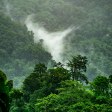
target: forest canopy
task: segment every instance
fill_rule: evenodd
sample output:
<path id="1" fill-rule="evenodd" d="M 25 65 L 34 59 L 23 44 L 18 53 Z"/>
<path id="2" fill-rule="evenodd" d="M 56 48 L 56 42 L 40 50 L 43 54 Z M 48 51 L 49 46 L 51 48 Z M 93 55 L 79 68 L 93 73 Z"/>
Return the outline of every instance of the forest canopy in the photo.
<path id="1" fill-rule="evenodd" d="M 112 0 L 0 0 L 0 112 L 112 112 Z M 54 56 L 57 56 L 57 60 L 54 60 Z"/>

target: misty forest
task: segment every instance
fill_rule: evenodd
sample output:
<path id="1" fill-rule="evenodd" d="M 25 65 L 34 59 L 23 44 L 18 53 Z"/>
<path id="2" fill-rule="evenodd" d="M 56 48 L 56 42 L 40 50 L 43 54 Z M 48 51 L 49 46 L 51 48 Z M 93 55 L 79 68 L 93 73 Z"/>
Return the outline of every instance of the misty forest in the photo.
<path id="1" fill-rule="evenodd" d="M 112 112 L 112 0 L 0 0 L 0 112 Z"/>

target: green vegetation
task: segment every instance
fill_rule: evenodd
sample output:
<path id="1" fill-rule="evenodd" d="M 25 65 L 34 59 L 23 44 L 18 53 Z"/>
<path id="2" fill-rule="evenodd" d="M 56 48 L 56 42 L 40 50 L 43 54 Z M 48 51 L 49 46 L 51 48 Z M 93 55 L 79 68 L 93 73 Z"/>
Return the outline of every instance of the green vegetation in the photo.
<path id="1" fill-rule="evenodd" d="M 0 0 L 0 69 L 5 72 L 0 71 L 0 112 L 112 112 L 112 0 Z M 34 42 L 34 33 L 28 30 L 25 24 L 26 19 L 30 16 L 31 20 L 34 24 L 37 23 L 48 31 L 51 32 L 62 31 L 70 27 L 78 27 L 77 29 L 72 31 L 68 36 L 64 38 L 63 43 L 63 50 L 61 55 L 63 59 L 64 64 L 60 63 L 61 62 L 57 63 L 53 60 L 51 55 L 43 46 L 44 41 L 39 39 L 37 43 Z"/>
<path id="2" fill-rule="evenodd" d="M 85 56 L 89 59 L 88 65 L 87 76 L 89 77 L 89 81 L 96 77 L 96 74 L 101 74 L 107 76 L 111 75 L 112 71 L 112 52 L 111 54 L 112 48 L 112 38 L 111 40 L 112 34 L 112 13 L 111 15 L 112 9 L 112 1 L 110 0 L 101 0 L 103 1 L 93 0 L 41 0 L 0 0 L 0 12 L 5 13 L 5 15 L 7 15 L 13 20 L 12 24 L 16 24 L 16 26 L 10 25 L 12 26 L 11 30 L 8 26 L 10 20 L 6 20 L 7 22 L 3 24 L 5 25 L 0 25 L 1 27 L 0 29 L 5 29 L 3 28 L 8 27 L 3 31 L 7 32 L 7 34 L 10 38 L 9 37 L 5 36 L 6 40 L 16 40 L 11 42 L 13 42 L 17 44 L 15 45 L 9 42 L 9 44 L 5 42 L 1 44 L 0 43 L 0 47 L 2 46 L 6 46 L 2 49 L 0 48 L 0 52 L 2 57 L 0 57 L 0 61 L 6 65 L 5 67 L 1 67 L 8 75 L 13 74 L 17 76 L 17 73 L 22 76 L 20 80 L 24 78 L 23 74 L 27 74 L 33 70 L 32 66 L 38 62 L 42 62 L 42 63 L 47 61 L 52 58 L 51 57 L 49 53 L 48 53 L 38 45 L 33 43 L 33 35 L 32 33 L 27 31 L 27 28 L 23 25 L 25 21 L 29 15 L 32 15 L 32 21 L 41 25 L 50 31 L 59 31 L 67 28 L 71 26 L 79 26 L 79 29 L 73 32 L 65 38 L 64 43 L 64 47 L 62 57 L 66 60 L 67 60 L 69 56 L 76 55 L 80 54 Z M 13 57 L 11 63 L 15 63 L 13 65 L 7 66 L 6 61 L 7 63 L 10 59 L 9 58 L 13 56 L 17 60 L 13 61 Z M 7 52 L 13 52 L 11 51 L 15 48 L 16 49 L 11 56 L 8 56 Z M 13 71 L 18 68 L 20 69 L 14 72 Z M 23 64 L 26 63 L 26 59 L 23 58 L 27 58 L 27 64 Z M 18 46 L 23 46 L 22 48 L 20 47 L 18 49 Z M 24 68 L 19 67 L 24 65 Z M 21 37 L 19 40 L 16 38 Z M 5 59 L 5 61 L 3 57 L 7 57 Z M 16 81 L 16 84 L 20 82 Z M 9 34 L 8 33 L 12 32 L 13 33 Z M 1 38 L 3 39 L 3 36 L 0 37 Z M 18 79 L 16 77 L 15 80 L 17 80 Z M 43 56 L 43 58 L 39 57 Z M 20 59 L 17 58 L 21 58 L 21 62 Z M 10 72 L 9 74 L 9 70 L 10 68 Z M 15 86 L 15 82 L 14 80 L 14 84 Z M 16 31 L 14 30 L 19 29 Z M 43 55 L 47 55 L 46 59 L 46 56 Z M 6 25 L 5 27 L 3 26 Z M 29 70 L 28 72 L 26 71 Z"/>
<path id="3" fill-rule="evenodd" d="M 63 56 L 66 61 L 70 55 L 77 55 L 79 54 L 84 55 L 88 58 L 89 62 L 89 66 L 88 69 L 87 74 L 90 80 L 94 78 L 96 74 L 111 75 L 112 71 L 112 52 L 111 54 L 112 48 L 112 38 L 111 40 L 112 34 L 112 13 L 111 15 L 112 9 L 112 0 L 100 0 L 102 1 L 94 0 L 43 0 L 7 0 L 1 0 L 0 7 L 2 12 L 4 12 L 14 21 L 24 24 L 24 22 L 29 15 L 32 15 L 32 20 L 34 23 L 36 22 L 46 28 L 47 30 L 52 31 L 59 31 L 67 28 L 71 26 L 79 26 L 79 29 L 75 31 L 64 40 L 64 51 Z"/>
<path id="4" fill-rule="evenodd" d="M 8 81 L 6 76 L 1 70 L 0 73 L 0 112 L 9 112 L 10 104 L 9 106 L 10 100 L 9 95 L 10 97 L 9 93 L 11 90 L 13 86 L 13 84 L 12 80 Z"/>
<path id="5" fill-rule="evenodd" d="M 12 21 L 7 17 L 0 13 L 0 68 L 4 70 L 10 79 L 16 78 L 14 80 L 14 86 L 18 86 L 21 84 L 19 80 L 17 79 L 23 80 L 23 79 L 27 74 L 33 70 L 33 66 L 37 63 L 42 62 L 40 63 L 44 63 L 47 65 L 50 60 L 51 62 L 51 57 L 50 53 L 46 52 L 44 48 L 43 49 L 42 44 L 40 41 L 38 44 L 34 43 L 33 37 L 33 33 L 28 31 L 27 30 L 26 26 L 20 24 Z"/>
<path id="6" fill-rule="evenodd" d="M 1 79 L 1 83 L 3 80 L 3 84 L 1 85 L 0 94 L 3 93 L 7 95 L 5 102 L 7 102 L 7 106 L 6 109 L 9 109 L 10 106 L 10 112 L 21 112 L 19 111 L 26 112 L 100 112 L 111 112 L 112 110 L 112 89 L 111 76 L 107 77 L 98 75 L 92 82 L 88 82 L 88 84 L 84 84 L 83 80 L 73 79 L 71 76 L 71 69 L 67 70 L 68 69 L 63 68 L 63 66 L 58 66 L 51 68 L 48 69 L 44 64 L 38 63 L 35 67 L 32 73 L 24 80 L 23 85 L 21 89 L 11 89 L 11 83 L 8 82 L 8 86 L 7 86 L 5 73 L 1 72 L 0 71 Z M 87 65 L 83 63 L 82 59 L 87 60 L 85 56 L 75 56 L 68 62 L 74 63 L 74 68 L 75 66 L 78 69 L 74 69 L 74 77 L 80 76 L 80 75 Z M 88 79 L 87 78 L 83 73 L 83 77 L 86 77 L 86 81 Z M 9 98 L 11 102 L 9 106 Z M 1 109 L 3 108 L 3 105 L 1 105 Z M 0 111 L 4 112 L 4 109 Z M 75 64 L 74 62 L 74 58 L 76 63 Z M 77 70 L 81 70 L 79 71 L 77 73 Z M 5 112 L 9 112 L 8 110 Z M 11 90 L 10 92 L 8 91 Z"/>

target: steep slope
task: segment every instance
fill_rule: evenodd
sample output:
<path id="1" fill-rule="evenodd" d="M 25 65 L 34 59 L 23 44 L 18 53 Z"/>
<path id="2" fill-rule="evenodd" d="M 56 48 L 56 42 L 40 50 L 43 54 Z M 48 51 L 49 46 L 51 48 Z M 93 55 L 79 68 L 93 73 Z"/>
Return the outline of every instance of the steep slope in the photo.
<path id="1" fill-rule="evenodd" d="M 46 64 L 50 61 L 52 57 L 51 56 L 48 52 L 46 52 L 42 46 L 42 44 L 40 41 L 38 44 L 34 43 L 33 37 L 33 33 L 28 31 L 27 30 L 26 26 L 24 26 L 18 23 L 11 21 L 10 18 L 7 17 L 2 14 L 0 14 L 0 64 L 1 62 L 0 67 L 1 68 L 9 75 L 8 77 L 12 79 L 12 78 L 16 77 L 21 76 L 21 77 L 26 75 L 31 71 L 33 66 L 37 63 L 41 62 Z"/>
<path id="2" fill-rule="evenodd" d="M 112 70 L 111 68 L 112 64 L 112 60 L 111 55 L 112 47 L 111 42 L 112 44 L 112 12 L 112 0 L 100 0 L 102 1 L 96 0 L 45 0 L 17 0 L 10 0 L 3 3 L 9 8 L 5 8 L 10 16 L 14 21 L 19 21 L 23 23 L 29 15 L 33 15 L 31 20 L 35 23 L 37 23 L 47 29 L 47 30 L 52 32 L 57 31 L 64 30 L 69 27 L 72 26 L 79 26 L 79 29 L 68 36 L 66 38 L 64 41 L 64 45 L 65 47 L 63 55 L 63 60 L 65 60 L 71 57 L 71 55 L 78 54 L 86 55 L 88 57 L 89 63 L 88 76 L 91 78 L 95 77 L 94 75 L 98 74 L 107 75 L 111 74 Z"/>

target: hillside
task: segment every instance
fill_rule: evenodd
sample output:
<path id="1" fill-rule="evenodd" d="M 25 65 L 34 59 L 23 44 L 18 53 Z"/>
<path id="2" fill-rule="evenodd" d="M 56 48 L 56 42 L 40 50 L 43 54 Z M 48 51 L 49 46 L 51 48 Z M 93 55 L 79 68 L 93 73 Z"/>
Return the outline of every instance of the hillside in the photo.
<path id="1" fill-rule="evenodd" d="M 50 53 L 46 52 L 42 46 L 41 40 L 38 44 L 34 43 L 33 37 L 33 33 L 28 31 L 26 27 L 27 26 L 22 25 L 19 23 L 11 21 L 11 20 L 9 17 L 5 16 L 2 14 L 0 14 L 0 64 L 0 68 L 4 70 L 8 75 L 9 78 L 12 79 L 16 80 L 17 79 L 17 81 L 14 82 L 19 83 L 20 83 L 22 78 L 24 77 L 32 70 L 33 66 L 37 63 L 44 63 L 47 65 L 49 61 L 50 61 L 52 57 L 51 57 Z M 20 82 L 18 82 L 18 78 L 19 76 L 20 78 Z M 14 84 L 15 86 L 19 84 Z M 25 67 L 22 67 L 23 66 Z"/>
<path id="2" fill-rule="evenodd" d="M 56 0 L 58 1 L 52 0 L 18 0 L 20 1 L 14 0 L 8 0 L 10 1 L 4 0 L 6 1 L 0 0 L 1 4 L 0 6 L 1 12 L 5 12 L 5 14 L 9 16 L 13 21 L 18 21 L 23 24 L 25 24 L 26 19 L 30 16 L 32 15 L 32 19 L 30 20 L 36 23 L 37 23 L 48 30 L 48 31 L 52 32 L 64 30 L 69 27 L 72 26 L 79 27 L 79 29 L 75 31 L 64 39 L 64 49 L 62 52 L 62 57 L 65 61 L 73 55 L 75 55 L 79 54 L 87 56 L 89 61 L 88 70 L 87 74 L 90 79 L 94 78 L 96 74 L 100 74 L 107 75 L 111 74 L 112 70 L 111 68 L 112 64 L 112 57 L 111 53 L 112 49 L 112 37 L 111 39 L 112 33 L 112 19 L 111 21 L 112 15 L 111 13 L 112 9 L 112 5 L 111 0 L 104 0 L 100 1 L 96 0 L 90 2 L 90 0 Z M 20 33 L 18 32 L 19 34 L 17 35 L 21 35 L 21 31 Z M 23 57 L 26 56 L 25 53 Z M 11 49 L 12 48 L 8 48 L 6 49 Z M 18 52 L 20 53 L 20 49 Z M 16 52 L 15 55 L 17 56 Z"/>
<path id="3" fill-rule="evenodd" d="M 91 78 L 96 74 L 101 74 L 106 75 L 111 74 L 112 71 L 110 66 L 112 66 L 112 57 L 111 53 L 112 49 L 112 37 L 111 39 L 112 33 L 112 13 L 111 15 L 112 9 L 112 1 L 110 0 L 100 0 L 102 1 L 94 0 L 95 1 L 89 0 L 23 0 L 18 0 L 20 1 L 14 0 L 8 0 L 10 1 L 4 3 L 5 5 L 8 4 L 9 8 L 7 11 L 9 12 L 8 15 L 15 21 L 19 21 L 23 23 L 24 23 L 29 15 L 32 15 L 32 21 L 41 25 L 49 31 L 58 31 L 63 30 L 71 26 L 79 27 L 79 30 L 73 32 L 73 33 L 66 37 L 64 41 L 64 46 L 63 57 L 64 60 L 70 58 L 69 56 L 80 54 L 87 56 L 89 61 L 88 73 L 87 73 L 91 80 Z"/>
<path id="4" fill-rule="evenodd" d="M 0 0 L 0 112 L 112 112 L 112 0 Z"/>

